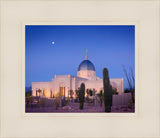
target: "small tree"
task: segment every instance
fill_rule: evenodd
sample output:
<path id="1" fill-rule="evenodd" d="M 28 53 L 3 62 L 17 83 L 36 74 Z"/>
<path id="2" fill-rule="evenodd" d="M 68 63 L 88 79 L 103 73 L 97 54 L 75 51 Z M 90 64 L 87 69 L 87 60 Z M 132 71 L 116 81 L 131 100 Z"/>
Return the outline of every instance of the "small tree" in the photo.
<path id="1" fill-rule="evenodd" d="M 93 94 L 93 90 L 91 89 L 89 89 L 89 95 L 92 96 Z"/>
<path id="2" fill-rule="evenodd" d="M 60 94 L 58 92 L 55 97 L 55 103 L 56 111 L 60 105 L 60 99 L 61 101 L 60 96 Z"/>
<path id="3" fill-rule="evenodd" d="M 95 90 L 97 89 L 93 89 L 92 94 L 94 96 L 95 96 L 97 91 Z"/>
<path id="4" fill-rule="evenodd" d="M 90 97 L 90 89 L 87 89 L 86 92 L 87 97 L 86 98 L 87 103 L 90 104 L 89 101 L 90 103 L 89 95 Z"/>
<path id="5" fill-rule="evenodd" d="M 117 88 L 112 88 L 113 94 L 114 95 L 118 95 Z"/>
<path id="6" fill-rule="evenodd" d="M 96 105 L 96 92 L 97 92 L 95 88 L 94 87 L 92 92 L 93 98 L 93 104 Z"/>
<path id="7" fill-rule="evenodd" d="M 86 90 L 87 97 L 88 99 L 90 94 L 89 89 Z"/>
<path id="8" fill-rule="evenodd" d="M 25 97 L 29 97 L 32 96 L 32 90 L 28 90 L 25 94 Z"/>
<path id="9" fill-rule="evenodd" d="M 68 90 L 69 95 L 71 99 L 73 99 L 73 95 L 74 93 L 72 89 Z"/>
<path id="10" fill-rule="evenodd" d="M 100 101 L 100 105 L 101 107 L 104 99 L 104 95 L 102 90 L 100 90 L 100 91 L 97 95 Z"/>
<path id="11" fill-rule="evenodd" d="M 131 68 L 129 75 L 127 72 L 123 64 L 123 70 L 125 75 L 128 82 L 128 83 L 130 90 L 129 91 L 131 92 L 132 98 L 132 102 L 135 103 L 135 78 L 133 74 L 133 70 Z"/>
<path id="12" fill-rule="evenodd" d="M 112 94 L 113 94 L 112 90 L 112 86 L 110 84 L 108 70 L 109 69 L 105 68 L 103 70 L 103 79 L 104 93 L 104 100 L 105 108 L 105 112 L 111 112 L 112 100 Z"/>
<path id="13" fill-rule="evenodd" d="M 75 89 L 76 95 L 76 99 L 80 100 L 79 99 L 81 90 L 79 87 L 76 91 Z"/>
<path id="14" fill-rule="evenodd" d="M 42 93 L 41 89 L 38 89 L 39 97 L 40 95 L 41 91 Z"/>
<path id="15" fill-rule="evenodd" d="M 27 105 L 30 104 L 32 104 L 33 100 L 32 94 L 32 90 L 28 90 L 25 94 L 25 98 Z"/>

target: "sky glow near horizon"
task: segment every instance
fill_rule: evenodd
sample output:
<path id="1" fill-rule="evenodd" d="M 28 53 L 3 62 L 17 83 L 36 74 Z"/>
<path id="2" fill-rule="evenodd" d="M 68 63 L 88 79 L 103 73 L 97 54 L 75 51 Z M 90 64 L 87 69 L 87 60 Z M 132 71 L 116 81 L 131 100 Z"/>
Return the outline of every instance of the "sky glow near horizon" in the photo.
<path id="1" fill-rule="evenodd" d="M 132 25 L 101 25 L 81 26 L 73 25 L 69 26 L 53 25 L 26 25 L 25 30 L 25 67 L 26 87 L 30 87 L 32 82 L 45 82 L 52 81 L 55 75 L 66 75 L 70 74 L 77 77 L 77 72 L 79 64 L 85 59 L 86 50 L 88 50 L 88 59 L 94 64 L 96 72 L 97 77 L 103 78 L 103 68 L 107 67 L 109 71 L 109 78 L 124 78 L 124 87 L 128 89 L 128 83 L 125 76 L 122 65 L 124 65 L 129 74 L 131 68 L 133 70 L 133 74 L 135 74 L 135 27 Z"/>

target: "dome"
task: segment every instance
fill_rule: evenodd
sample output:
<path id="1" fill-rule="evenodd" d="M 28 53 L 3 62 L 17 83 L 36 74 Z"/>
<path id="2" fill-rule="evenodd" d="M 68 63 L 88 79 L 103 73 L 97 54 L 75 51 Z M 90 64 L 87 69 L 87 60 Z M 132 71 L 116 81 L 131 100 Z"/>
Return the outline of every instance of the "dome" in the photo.
<path id="1" fill-rule="evenodd" d="M 95 71 L 95 68 L 92 62 L 88 60 L 83 60 L 80 64 L 78 68 L 78 71 L 83 70 L 90 70 Z"/>

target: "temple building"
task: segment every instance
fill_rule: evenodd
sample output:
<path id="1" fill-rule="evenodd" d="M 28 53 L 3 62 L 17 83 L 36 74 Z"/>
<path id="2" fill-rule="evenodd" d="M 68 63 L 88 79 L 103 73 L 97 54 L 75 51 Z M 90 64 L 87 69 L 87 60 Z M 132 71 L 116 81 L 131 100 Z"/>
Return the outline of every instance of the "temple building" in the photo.
<path id="1" fill-rule="evenodd" d="M 60 94 L 63 96 L 68 97 L 70 89 L 71 91 L 72 89 L 74 93 L 73 97 L 75 98 L 75 90 L 76 90 L 80 87 L 81 83 L 84 83 L 85 85 L 85 89 L 95 89 L 97 94 L 98 92 L 99 94 L 100 90 L 103 90 L 103 80 L 96 76 L 96 71 L 93 63 L 89 60 L 88 61 L 87 51 L 86 53 L 85 60 L 82 61 L 79 65 L 77 73 L 77 76 L 70 75 L 55 75 L 55 77 L 49 82 L 32 82 L 32 96 L 37 96 L 50 98 L 56 96 L 54 95 Z M 123 78 L 118 78 L 116 79 L 110 79 L 110 84 L 111 84 L 113 89 L 115 89 L 118 93 L 120 96 L 124 91 L 124 82 Z"/>

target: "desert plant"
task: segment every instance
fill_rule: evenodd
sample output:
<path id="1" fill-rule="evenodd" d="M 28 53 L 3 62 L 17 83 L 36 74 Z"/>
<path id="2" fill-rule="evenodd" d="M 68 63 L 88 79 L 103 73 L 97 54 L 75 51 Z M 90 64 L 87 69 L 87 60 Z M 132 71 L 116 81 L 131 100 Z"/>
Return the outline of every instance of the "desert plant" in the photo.
<path id="1" fill-rule="evenodd" d="M 132 99 L 130 99 L 128 103 L 128 108 L 131 109 L 133 108 L 134 104 L 132 101 Z"/>
<path id="2" fill-rule="evenodd" d="M 112 88 L 113 94 L 114 95 L 118 95 L 117 88 Z"/>
<path id="3" fill-rule="evenodd" d="M 97 91 L 95 88 L 93 88 L 92 95 L 95 96 Z"/>
<path id="4" fill-rule="evenodd" d="M 46 98 L 40 98 L 40 102 L 39 103 L 41 107 L 45 107 L 46 102 Z"/>
<path id="5" fill-rule="evenodd" d="M 87 89 L 86 92 L 87 97 L 89 97 L 90 93 L 89 94 L 89 89 Z"/>
<path id="6" fill-rule="evenodd" d="M 124 92 L 125 93 L 130 93 L 130 90 L 129 89 L 125 89 Z"/>
<path id="7" fill-rule="evenodd" d="M 105 112 L 111 112 L 112 100 L 112 93 L 113 95 L 112 90 L 112 86 L 110 85 L 109 76 L 108 70 L 109 69 L 105 68 L 103 70 L 103 80 L 104 94 L 104 98 Z"/>
<path id="8" fill-rule="evenodd" d="M 129 90 L 131 93 L 132 98 L 132 102 L 135 103 L 135 79 L 132 68 L 130 71 L 130 73 L 127 73 L 127 72 L 124 65 L 123 66 L 123 70 L 125 74 L 126 78 L 128 82 L 129 87 L 130 89 Z"/>
<path id="9" fill-rule="evenodd" d="M 76 91 L 75 89 L 76 95 L 76 99 L 79 101 L 80 94 L 81 90 L 79 87 Z"/>
<path id="10" fill-rule="evenodd" d="M 71 88 L 68 92 L 71 99 L 73 98 L 73 95 L 74 93 L 72 89 Z"/>
<path id="11" fill-rule="evenodd" d="M 42 93 L 41 89 L 38 89 L 39 97 L 40 95 L 41 91 Z"/>
<path id="12" fill-rule="evenodd" d="M 85 90 L 85 84 L 83 82 L 81 85 L 79 96 L 80 105 L 80 109 L 83 109 L 84 102 Z"/>
<path id="13" fill-rule="evenodd" d="M 32 95 L 32 90 L 28 90 L 27 92 L 26 90 L 25 97 L 31 97 Z"/>
<path id="14" fill-rule="evenodd" d="M 100 105 L 101 107 L 103 102 L 104 96 L 103 91 L 101 89 L 100 91 L 97 95 L 100 101 Z"/>
<path id="15" fill-rule="evenodd" d="M 93 88 L 92 93 L 93 98 L 92 96 L 93 101 L 93 105 L 96 105 L 96 92 L 97 92 L 95 88 Z"/>
<path id="16" fill-rule="evenodd" d="M 89 96 L 92 96 L 93 94 L 93 90 L 91 89 L 89 89 Z"/>
<path id="17" fill-rule="evenodd" d="M 60 105 L 60 95 L 58 93 L 55 97 L 55 103 L 56 111 Z"/>
<path id="18" fill-rule="evenodd" d="M 90 89 L 88 89 L 86 90 L 86 94 L 87 98 L 86 96 L 86 101 L 88 104 L 89 106 L 90 104 L 90 97 L 89 99 L 90 93 Z"/>
<path id="19" fill-rule="evenodd" d="M 26 97 L 25 100 L 27 105 L 32 104 L 33 100 L 33 97 L 31 95 L 30 97 Z"/>

